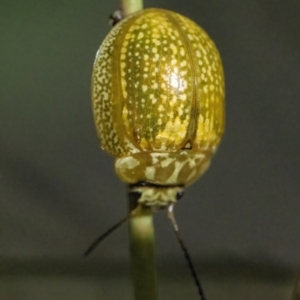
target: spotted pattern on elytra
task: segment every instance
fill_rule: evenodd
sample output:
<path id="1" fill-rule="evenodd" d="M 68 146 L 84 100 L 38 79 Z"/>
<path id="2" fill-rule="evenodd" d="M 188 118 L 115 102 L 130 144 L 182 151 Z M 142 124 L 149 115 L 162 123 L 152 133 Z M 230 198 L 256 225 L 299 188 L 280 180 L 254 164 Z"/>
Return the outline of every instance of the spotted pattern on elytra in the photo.
<path id="1" fill-rule="evenodd" d="M 120 99 L 120 95 L 119 90 L 113 87 L 114 81 L 118 67 L 118 62 L 114 58 L 116 50 L 114 45 L 118 39 L 120 34 L 122 34 L 122 27 L 118 26 L 115 26 L 111 33 L 106 37 L 97 53 L 92 76 L 92 101 L 94 117 L 97 131 L 101 141 L 102 148 L 112 154 L 118 156 L 124 153 L 134 153 L 139 151 L 125 134 L 125 130 L 121 128 L 119 122 L 114 121 L 118 112 L 118 106 L 112 106 L 114 99 Z M 126 20 L 129 21 L 130 17 Z"/>
<path id="2" fill-rule="evenodd" d="M 218 52 L 214 44 L 208 36 L 200 27 L 190 20 L 176 13 L 160 9 L 148 9 L 131 16 L 118 24 L 111 32 L 102 45 L 95 61 L 94 72 L 93 99 L 97 126 L 103 148 L 114 155 L 127 155 L 141 151 L 176 151 L 182 148 L 188 141 L 193 149 L 215 151 L 223 132 L 224 124 L 224 85 L 222 65 Z"/>
<path id="3" fill-rule="evenodd" d="M 195 96 L 197 100 L 197 114 L 194 119 L 196 124 L 195 132 L 195 138 L 193 142 L 193 149 L 211 150 L 213 153 L 219 143 L 224 130 L 224 78 L 222 65 L 220 57 L 215 45 L 205 31 L 199 29 L 198 25 L 192 21 L 180 15 L 177 15 L 177 23 L 186 38 L 189 47 L 194 68 L 194 72 L 196 80 Z"/>
<path id="4" fill-rule="evenodd" d="M 192 108 L 192 101 L 186 101 L 192 97 L 192 89 L 187 88 L 193 84 L 191 64 L 187 55 L 179 50 L 183 44 L 180 34 L 170 19 L 167 13 L 150 11 L 142 15 L 130 26 L 122 44 L 120 59 L 121 73 L 121 83 L 124 100 L 123 113 L 123 121 L 129 133 L 143 150 L 156 150 L 160 151 L 177 150 L 182 144 L 185 139 L 190 119 L 190 112 Z"/>

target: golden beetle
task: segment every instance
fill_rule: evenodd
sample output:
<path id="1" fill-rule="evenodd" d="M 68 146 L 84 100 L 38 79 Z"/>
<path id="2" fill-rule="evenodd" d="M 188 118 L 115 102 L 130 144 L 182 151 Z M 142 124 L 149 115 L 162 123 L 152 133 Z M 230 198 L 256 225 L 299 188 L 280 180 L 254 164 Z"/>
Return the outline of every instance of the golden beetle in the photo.
<path id="1" fill-rule="evenodd" d="M 224 130 L 224 79 L 221 59 L 215 45 L 205 31 L 192 21 L 177 13 L 162 9 L 153 8 L 140 11 L 124 19 L 113 28 L 100 47 L 95 60 L 92 78 L 92 102 L 95 122 L 102 148 L 116 157 L 115 170 L 120 179 L 130 185 L 130 191 L 139 193 L 138 203 L 151 207 L 167 206 L 174 203 L 182 194 L 184 187 L 190 184 L 202 175 L 209 166 L 211 158 L 218 146 Z"/>

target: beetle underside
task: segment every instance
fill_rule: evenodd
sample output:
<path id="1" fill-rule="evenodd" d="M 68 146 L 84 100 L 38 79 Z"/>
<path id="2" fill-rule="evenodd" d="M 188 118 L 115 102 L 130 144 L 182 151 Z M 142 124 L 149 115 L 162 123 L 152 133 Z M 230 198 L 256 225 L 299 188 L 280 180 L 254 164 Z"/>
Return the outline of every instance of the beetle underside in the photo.
<path id="1" fill-rule="evenodd" d="M 129 193 L 135 197 L 137 204 L 139 204 L 150 208 L 154 210 L 163 209 L 171 205 L 176 203 L 182 197 L 184 193 L 184 189 L 183 185 L 171 186 L 167 186 L 154 184 L 149 182 L 142 181 L 135 184 L 129 185 Z"/>

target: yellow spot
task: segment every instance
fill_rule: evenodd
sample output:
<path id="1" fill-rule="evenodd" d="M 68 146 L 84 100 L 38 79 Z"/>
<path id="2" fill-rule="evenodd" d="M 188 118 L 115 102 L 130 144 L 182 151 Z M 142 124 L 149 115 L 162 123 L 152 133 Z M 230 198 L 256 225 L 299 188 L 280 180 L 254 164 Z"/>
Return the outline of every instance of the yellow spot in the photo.
<path id="1" fill-rule="evenodd" d="M 137 38 L 140 39 L 142 39 L 144 37 L 144 33 L 142 32 L 139 33 Z"/>
<path id="2" fill-rule="evenodd" d="M 189 40 L 194 40 L 194 37 L 190 34 L 187 35 L 187 36 Z"/>
<path id="3" fill-rule="evenodd" d="M 147 167 L 145 171 L 145 175 L 148 180 L 154 180 L 155 173 L 156 169 L 154 166 L 150 166 L 148 167 Z"/>
<path id="4" fill-rule="evenodd" d="M 152 41 L 158 46 L 162 43 L 160 41 L 156 39 L 157 40 Z"/>
<path id="5" fill-rule="evenodd" d="M 159 105 L 158 110 L 160 112 L 164 110 L 164 107 L 161 105 Z"/>
<path id="6" fill-rule="evenodd" d="M 160 56 L 157 54 L 156 53 L 153 59 L 154 62 L 158 61 Z"/>
<path id="7" fill-rule="evenodd" d="M 173 44 L 171 44 L 170 47 L 173 52 L 174 55 L 178 54 L 177 53 L 177 47 Z"/>
<path id="8" fill-rule="evenodd" d="M 162 101 L 166 101 L 167 100 L 167 96 L 163 94 L 160 96 L 160 97 Z"/>
<path id="9" fill-rule="evenodd" d="M 149 59 L 149 55 L 145 54 L 144 56 L 144 60 L 148 60 Z"/>
<path id="10" fill-rule="evenodd" d="M 123 111 L 123 118 L 127 119 L 128 114 L 128 110 L 126 106 L 124 106 Z"/>
<path id="11" fill-rule="evenodd" d="M 186 66 L 187 64 L 186 60 L 185 60 L 181 62 L 180 65 L 182 67 Z"/>
<path id="12" fill-rule="evenodd" d="M 143 92 L 146 92 L 148 88 L 146 85 L 143 85 L 142 88 Z"/>

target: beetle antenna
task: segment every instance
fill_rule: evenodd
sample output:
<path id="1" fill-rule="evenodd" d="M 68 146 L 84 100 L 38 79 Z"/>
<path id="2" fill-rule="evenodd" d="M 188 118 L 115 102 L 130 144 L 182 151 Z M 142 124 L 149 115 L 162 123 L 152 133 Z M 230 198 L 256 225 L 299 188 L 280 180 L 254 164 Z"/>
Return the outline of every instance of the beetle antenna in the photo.
<path id="1" fill-rule="evenodd" d="M 173 204 L 168 206 L 168 217 L 171 221 L 177 239 L 183 252 L 189 268 L 192 274 L 192 276 L 196 285 L 197 286 L 199 295 L 201 300 L 206 300 L 206 298 L 204 294 L 204 291 L 201 284 L 197 274 L 193 263 L 190 255 L 180 235 L 179 229 L 174 215 L 173 208 L 174 210 L 174 206 Z"/>
<path id="2" fill-rule="evenodd" d="M 85 252 L 84 255 L 85 257 L 89 255 L 90 253 L 94 251 L 94 250 L 98 245 L 101 242 L 112 233 L 117 229 L 124 223 L 128 220 L 130 216 L 128 215 L 113 226 L 110 228 L 95 240 L 91 245 Z"/>

